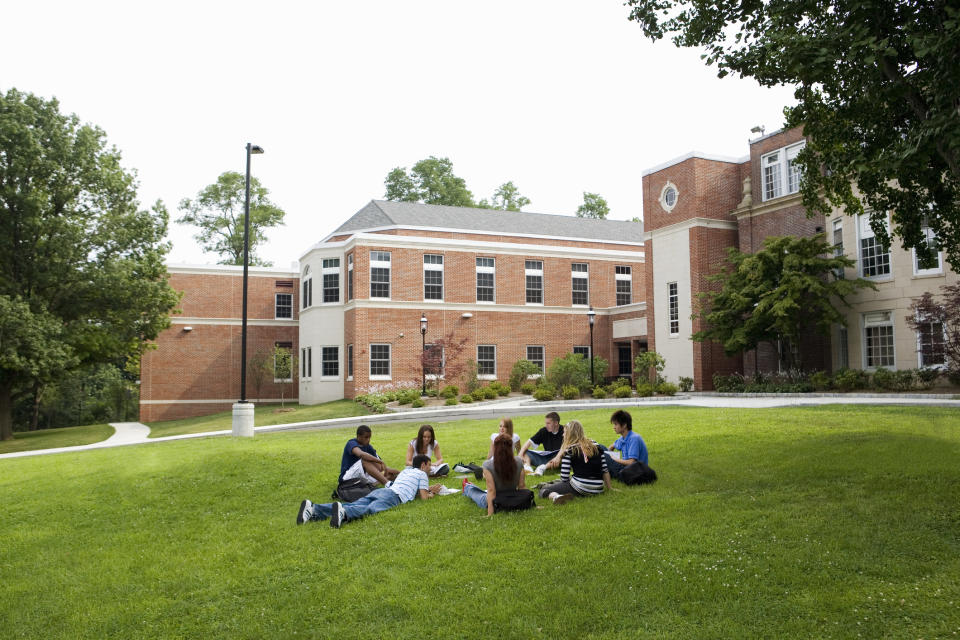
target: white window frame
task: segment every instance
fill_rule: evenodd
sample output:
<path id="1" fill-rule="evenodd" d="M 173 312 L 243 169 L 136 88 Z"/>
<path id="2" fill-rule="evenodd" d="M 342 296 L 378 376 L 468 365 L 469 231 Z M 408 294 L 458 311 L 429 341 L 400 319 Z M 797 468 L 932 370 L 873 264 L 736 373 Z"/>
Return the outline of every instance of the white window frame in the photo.
<path id="1" fill-rule="evenodd" d="M 312 347 L 301 347 L 301 381 L 308 381 L 312 379 Z"/>
<path id="2" fill-rule="evenodd" d="M 340 290 L 340 258 L 322 258 L 321 280 L 322 286 L 321 304 L 339 304 L 341 299 Z M 336 287 L 328 287 L 326 283 L 328 275 L 336 275 Z M 336 288 L 336 299 L 327 301 L 327 290 Z"/>
<path id="3" fill-rule="evenodd" d="M 679 293 L 678 282 L 668 282 L 668 322 L 669 336 L 672 338 L 678 337 L 680 333 L 679 326 Z"/>
<path id="4" fill-rule="evenodd" d="M 882 311 L 866 312 L 861 315 L 861 322 L 862 358 L 863 368 L 867 370 L 874 370 L 878 368 L 896 369 L 896 340 L 893 313 L 891 310 Z M 868 349 L 868 329 L 881 328 L 885 328 L 890 327 L 889 338 L 891 348 L 892 362 L 888 363 L 867 364 L 871 362 L 871 355 Z"/>
<path id="5" fill-rule="evenodd" d="M 354 377 L 354 345 L 350 343 L 347 347 L 347 361 L 346 365 L 347 369 L 347 380 L 352 381 Z"/>
<path id="6" fill-rule="evenodd" d="M 475 268 L 477 276 L 476 290 L 477 298 L 476 302 L 479 304 L 495 304 L 496 302 L 495 257 L 479 256 L 476 259 L 476 266 Z M 490 274 L 492 283 L 490 287 L 492 295 L 492 300 L 480 300 L 479 294 L 481 286 L 479 282 L 479 278 L 480 274 Z M 489 265 L 485 264 L 481 266 L 480 261 L 488 261 L 492 262 Z M 484 289 L 488 288 L 484 285 Z"/>
<path id="7" fill-rule="evenodd" d="M 526 345 L 526 359 L 531 362 L 540 366 L 540 375 L 545 372 L 545 345 Z M 541 357 L 538 359 L 531 359 L 531 349 L 539 349 Z"/>
<path id="8" fill-rule="evenodd" d="M 294 363 L 291 360 L 291 366 L 289 371 L 290 377 L 284 378 L 280 378 L 274 377 L 273 382 L 276 383 L 289 383 L 293 382 L 293 373 L 295 369 Z M 293 345 L 291 342 L 275 342 L 274 344 L 275 348 L 279 347 L 284 348 L 289 350 L 292 358 L 294 356 Z M 273 367 L 274 372 L 276 372 L 276 352 L 274 352 L 273 357 L 274 360 Z"/>
<path id="9" fill-rule="evenodd" d="M 441 254 L 423 254 L 423 297 L 425 302 L 443 302 L 445 294 L 444 284 L 444 256 Z M 428 272 L 439 273 L 440 281 L 439 285 L 440 289 L 440 298 L 427 298 L 427 286 L 438 286 L 432 283 L 428 285 L 427 281 L 427 277 Z"/>
<path id="10" fill-rule="evenodd" d="M 391 252 L 379 250 L 372 250 L 370 253 L 370 299 L 381 300 L 391 300 L 392 290 L 392 257 Z M 373 290 L 374 284 L 385 284 L 383 283 L 375 283 L 373 279 L 373 269 L 387 269 L 387 279 L 386 283 L 388 296 L 373 296 Z M 386 259 L 382 259 L 385 255 Z"/>
<path id="11" fill-rule="evenodd" d="M 354 299 L 354 253 L 347 254 L 347 300 L 349 301 Z"/>
<path id="12" fill-rule="evenodd" d="M 543 306 L 545 299 L 545 292 L 544 281 L 543 264 L 543 260 L 536 260 L 526 259 L 524 268 L 525 282 L 525 304 L 533 306 Z M 537 290 L 530 287 L 529 277 L 535 277 L 539 278 L 540 288 L 539 287 L 540 297 L 540 302 L 529 302 L 531 292 Z M 535 267 L 538 263 L 540 268 Z"/>
<path id="13" fill-rule="evenodd" d="M 321 353 L 321 380 L 340 380 L 340 353 L 338 345 L 325 345 L 320 347 Z M 331 361 L 324 360 L 328 349 L 334 349 L 336 357 L 334 361 L 337 371 L 335 375 L 327 375 L 324 370 L 324 365 Z"/>
<path id="14" fill-rule="evenodd" d="M 884 249 L 878 242 L 870 224 L 870 213 L 864 213 L 857 217 L 857 242 L 858 272 L 864 278 L 872 280 L 888 280 L 893 278 L 893 257 L 889 247 L 872 257 L 875 262 L 873 268 L 880 269 L 883 265 L 885 255 L 886 271 L 882 273 L 866 274 L 867 267 L 866 263 L 864 241 L 873 239 L 872 248 Z M 885 226 L 889 231 L 889 218 L 885 216 Z"/>
<path id="15" fill-rule="evenodd" d="M 781 148 L 761 156 L 761 191 L 762 201 L 767 201 L 798 192 L 802 176 L 795 161 L 798 154 L 805 146 L 805 141 Z"/>
<path id="16" fill-rule="evenodd" d="M 392 379 L 392 345 L 389 343 L 371 343 L 369 346 L 369 372 L 370 370 L 369 380 L 383 381 Z M 373 374 L 374 352 L 374 347 L 386 347 L 387 351 L 387 360 L 386 358 L 388 373 L 386 374 Z M 382 362 L 382 359 L 378 359 L 377 362 Z"/>
<path id="17" fill-rule="evenodd" d="M 440 348 L 440 368 L 439 375 L 436 373 L 426 373 L 425 376 L 427 380 L 438 380 L 436 379 L 445 380 L 445 349 L 442 344 L 438 345 L 437 343 L 426 343 L 424 349 L 425 352 L 431 349 L 438 347 Z"/>
<path id="18" fill-rule="evenodd" d="M 574 307 L 587 307 L 590 303 L 589 278 L 589 264 L 585 262 L 575 262 L 571 264 L 571 305 Z M 587 300 L 583 303 L 577 303 L 573 301 L 577 293 L 585 293 Z M 576 291 L 576 285 L 586 286 L 586 291 Z M 581 266 L 585 268 L 582 270 L 576 270 Z"/>
<path id="19" fill-rule="evenodd" d="M 615 306 L 625 306 L 633 303 L 632 294 L 632 265 L 615 265 Z M 622 294 L 618 290 L 620 282 L 626 282 L 629 290 L 624 293 L 629 296 L 629 301 L 625 303 L 621 304 L 618 297 Z"/>
<path id="20" fill-rule="evenodd" d="M 938 248 L 936 255 L 937 263 L 935 267 L 927 268 L 921 268 L 915 248 L 911 248 L 913 271 L 914 275 L 923 276 L 943 274 L 943 252 Z M 925 218 L 921 226 L 921 231 L 928 246 L 933 247 L 937 247 L 938 243 L 935 233 Z"/>
<path id="21" fill-rule="evenodd" d="M 497 363 L 496 353 L 497 351 L 496 345 L 483 344 L 483 345 L 478 344 L 476 352 L 476 360 L 478 367 L 478 379 L 485 380 L 492 380 L 496 379 Z M 489 348 L 493 350 L 493 373 L 479 373 L 481 360 L 480 355 L 480 348 Z"/>
<path id="22" fill-rule="evenodd" d="M 839 369 L 849 369 L 849 335 L 848 328 L 844 325 L 839 325 L 838 330 L 838 356 L 837 360 Z"/>
<path id="23" fill-rule="evenodd" d="M 922 340 L 923 336 L 923 331 L 916 331 L 917 345 L 917 358 L 918 368 L 926 368 L 942 370 L 946 368 L 946 353 L 944 348 L 943 362 L 932 364 L 925 364 L 923 356 L 923 344 Z M 941 344 L 945 345 L 947 337 L 945 328 L 943 322 L 937 321 L 935 322 L 922 323 L 933 327 L 934 324 L 939 325 L 941 336 Z"/>
<path id="24" fill-rule="evenodd" d="M 308 264 L 304 269 L 302 279 L 301 309 L 306 309 L 312 306 L 312 275 L 310 272 L 310 267 Z"/>
<path id="25" fill-rule="evenodd" d="M 291 293 L 275 292 L 275 319 L 293 319 L 293 294 Z M 288 310 L 289 315 L 280 315 L 280 310 L 281 306 Z M 289 301 L 282 305 L 280 303 L 280 296 L 286 296 Z"/>

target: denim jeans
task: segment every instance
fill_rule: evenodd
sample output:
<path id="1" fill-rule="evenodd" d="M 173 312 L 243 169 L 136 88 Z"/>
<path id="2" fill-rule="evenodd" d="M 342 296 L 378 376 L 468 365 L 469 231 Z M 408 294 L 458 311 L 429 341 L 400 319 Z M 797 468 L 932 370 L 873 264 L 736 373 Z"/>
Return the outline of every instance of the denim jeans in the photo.
<path id="1" fill-rule="evenodd" d="M 346 516 L 346 520 L 354 520 L 392 508 L 400 504 L 400 498 L 393 490 L 386 488 L 380 488 L 352 503 L 342 503 Z M 322 504 L 313 504 L 311 512 L 311 519 L 323 520 L 330 517 L 333 507 L 332 502 Z"/>
<path id="2" fill-rule="evenodd" d="M 627 465 L 622 464 L 621 462 L 611 457 L 611 455 L 605 451 L 603 455 L 604 455 L 607 467 L 612 479 L 619 479 L 622 471 Z"/>
<path id="3" fill-rule="evenodd" d="M 531 466 L 535 468 L 541 465 L 550 462 L 556 455 L 558 451 L 535 451 L 527 449 L 526 456 L 529 458 Z"/>
<path id="4" fill-rule="evenodd" d="M 485 510 L 488 508 L 487 498 L 487 492 L 483 490 L 471 483 L 467 483 L 463 489 L 463 495 L 474 501 L 477 506 Z"/>

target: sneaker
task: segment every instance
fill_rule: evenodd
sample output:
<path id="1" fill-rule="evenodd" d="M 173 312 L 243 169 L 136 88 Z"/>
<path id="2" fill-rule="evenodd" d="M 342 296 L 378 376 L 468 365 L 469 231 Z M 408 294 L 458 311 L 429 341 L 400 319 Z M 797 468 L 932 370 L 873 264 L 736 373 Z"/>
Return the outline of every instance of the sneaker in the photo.
<path id="1" fill-rule="evenodd" d="M 330 519 L 330 526 L 333 528 L 341 528 L 342 523 L 346 521 L 346 516 L 344 508 L 340 502 L 334 502 L 332 506 L 333 507 Z"/>
<path id="2" fill-rule="evenodd" d="M 528 463 L 525 463 L 523 469 L 528 473 L 533 473 L 534 471 L 533 467 Z"/>
<path id="3" fill-rule="evenodd" d="M 461 462 L 458 462 L 453 468 L 454 473 L 471 473 L 472 469 Z"/>
<path id="4" fill-rule="evenodd" d="M 300 525 L 310 520 L 312 513 L 312 502 L 309 500 L 303 500 L 300 506 L 296 521 L 297 524 Z"/>
<path id="5" fill-rule="evenodd" d="M 469 485 L 468 478 L 464 477 L 462 483 L 462 491 L 464 491 L 468 483 Z"/>
<path id="6" fill-rule="evenodd" d="M 534 473 L 534 475 L 542 476 L 546 470 L 547 466 L 546 464 L 540 464 L 536 469 L 533 473 Z"/>
<path id="7" fill-rule="evenodd" d="M 562 505 L 568 502 L 574 498 L 574 494 L 560 494 L 553 492 L 548 496 L 552 501 L 554 505 Z"/>

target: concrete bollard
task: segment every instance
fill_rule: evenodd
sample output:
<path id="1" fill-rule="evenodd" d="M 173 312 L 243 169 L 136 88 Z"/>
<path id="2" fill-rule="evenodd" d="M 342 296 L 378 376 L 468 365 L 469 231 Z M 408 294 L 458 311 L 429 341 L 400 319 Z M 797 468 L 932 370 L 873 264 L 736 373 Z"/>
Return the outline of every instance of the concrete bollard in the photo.
<path id="1" fill-rule="evenodd" d="M 248 402 L 244 403 L 238 402 L 233 405 L 232 410 L 232 436 L 254 437 L 254 404 Z"/>

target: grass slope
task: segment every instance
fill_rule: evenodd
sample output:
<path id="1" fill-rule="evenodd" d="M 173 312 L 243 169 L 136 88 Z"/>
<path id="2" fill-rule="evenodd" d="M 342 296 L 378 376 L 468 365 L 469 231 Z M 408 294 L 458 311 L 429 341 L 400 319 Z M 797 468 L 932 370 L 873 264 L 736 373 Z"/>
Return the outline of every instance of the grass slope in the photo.
<path id="1" fill-rule="evenodd" d="M 0 442 L 0 454 L 23 451 L 84 445 L 103 441 L 114 434 L 114 428 L 107 424 L 96 424 L 75 427 L 52 429 L 43 429 L 35 431 L 19 432 L 14 432 L 14 440 Z"/>
<path id="2" fill-rule="evenodd" d="M 911 638 L 954 637 L 960 629 L 960 413 L 951 409 L 833 406 L 774 410 L 730 410 L 653 407 L 633 411 L 661 480 L 651 487 L 622 487 L 608 495 L 529 512 L 488 517 L 461 495 L 418 501 L 332 531 L 325 523 L 293 524 L 300 499 L 326 500 L 338 474 L 340 453 L 352 430 L 277 433 L 249 439 L 213 438 L 1 461 L 0 573 L 5 589 L 0 604 L 0 635 L 13 638 L 386 637 L 503 638 Z M 447 461 L 481 459 L 495 423 L 465 421 L 437 426 Z M 375 426 L 373 444 L 390 463 L 399 464 L 416 425 Z M 604 410 L 563 414 L 583 421 L 589 434 L 607 444 L 614 439 Z M 518 418 L 520 436 L 530 436 L 542 419 Z"/>

